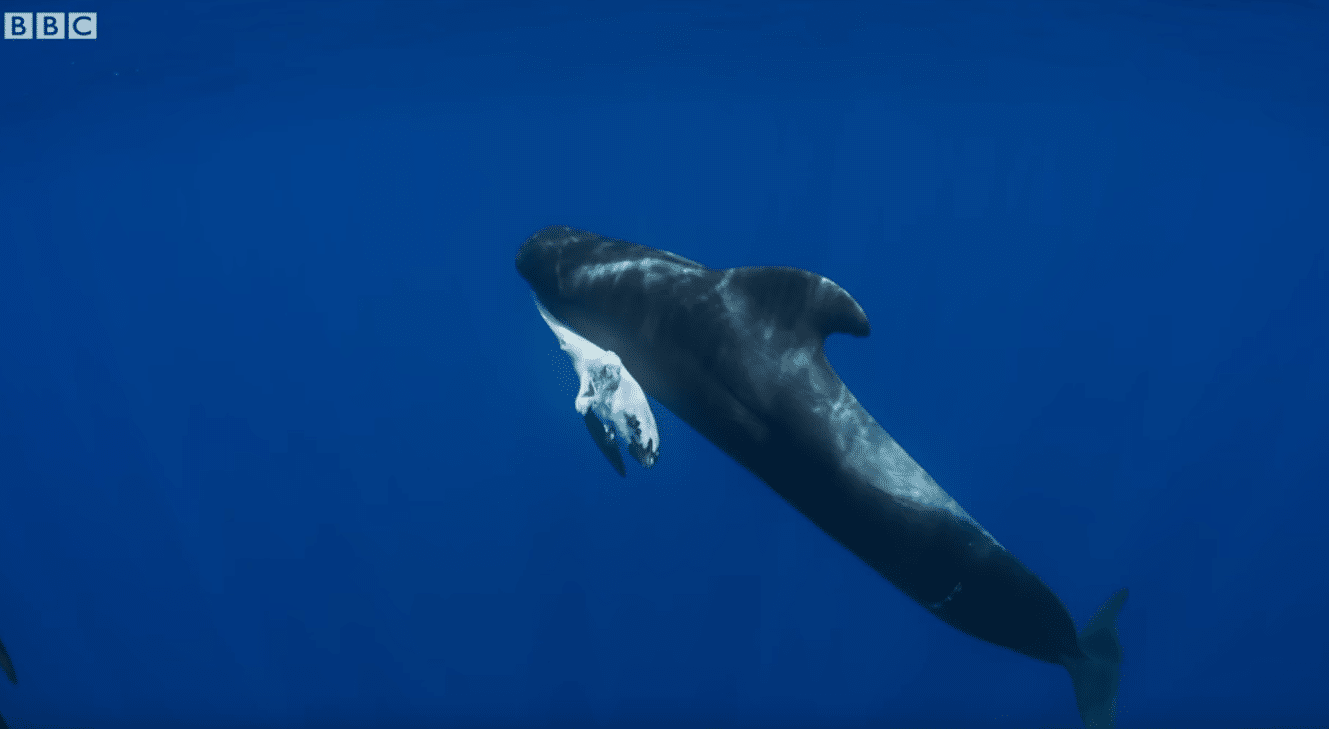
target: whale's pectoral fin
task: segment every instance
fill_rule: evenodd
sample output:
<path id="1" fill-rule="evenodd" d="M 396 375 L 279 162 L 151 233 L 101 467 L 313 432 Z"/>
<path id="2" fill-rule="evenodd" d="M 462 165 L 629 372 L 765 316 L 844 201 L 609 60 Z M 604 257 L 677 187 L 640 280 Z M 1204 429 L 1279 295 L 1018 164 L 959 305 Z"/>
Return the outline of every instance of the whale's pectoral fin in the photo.
<path id="1" fill-rule="evenodd" d="M 1078 708 L 1087 729 L 1110 729 L 1115 726 L 1115 712 L 1117 692 L 1120 680 L 1120 667 L 1122 651 L 1117 632 L 1116 619 L 1129 594 L 1124 587 L 1105 602 L 1077 638 L 1084 658 L 1069 662 L 1066 666 L 1072 678 Z"/>
<path id="2" fill-rule="evenodd" d="M 620 476 L 626 477 L 626 468 L 624 460 L 616 442 L 612 428 L 600 421 L 593 411 L 587 410 L 584 415 L 584 421 L 591 436 L 599 449 L 605 456 Z"/>

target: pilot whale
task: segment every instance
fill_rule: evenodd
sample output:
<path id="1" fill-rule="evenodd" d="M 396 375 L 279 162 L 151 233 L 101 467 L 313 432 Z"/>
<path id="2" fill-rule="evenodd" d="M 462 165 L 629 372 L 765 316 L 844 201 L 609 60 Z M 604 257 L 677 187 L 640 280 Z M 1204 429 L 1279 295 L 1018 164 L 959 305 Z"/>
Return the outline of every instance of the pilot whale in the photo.
<path id="1" fill-rule="evenodd" d="M 549 314 L 601 349 L 614 352 L 644 391 L 765 482 L 797 510 L 935 616 L 965 633 L 1036 659 L 1063 666 L 1069 672 L 1082 721 L 1092 729 L 1114 726 L 1121 651 L 1115 620 L 1128 594 L 1124 588 L 1112 595 L 1078 635 L 1068 610 L 1054 593 L 943 490 L 863 408 L 834 371 L 823 352 L 824 339 L 833 332 L 865 337 L 871 331 L 864 310 L 845 290 L 825 277 L 801 269 L 774 267 L 712 269 L 675 254 L 562 226 L 539 230 L 520 247 L 515 266 Z"/>

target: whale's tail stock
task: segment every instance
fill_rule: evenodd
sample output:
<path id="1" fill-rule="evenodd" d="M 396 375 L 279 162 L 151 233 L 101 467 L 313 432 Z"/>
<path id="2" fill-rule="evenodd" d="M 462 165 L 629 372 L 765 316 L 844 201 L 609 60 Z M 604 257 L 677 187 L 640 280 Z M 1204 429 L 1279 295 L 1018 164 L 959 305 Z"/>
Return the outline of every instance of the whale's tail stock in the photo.
<path id="1" fill-rule="evenodd" d="M 1122 651 L 1118 636 L 1116 619 L 1128 596 L 1128 589 L 1122 588 L 1111 596 L 1099 609 L 1079 636 L 1078 640 L 1083 656 L 1067 662 L 1066 667 L 1072 679 L 1077 705 L 1086 729 L 1112 729 L 1115 725 L 1116 698 L 1120 679 L 1120 667 Z"/>

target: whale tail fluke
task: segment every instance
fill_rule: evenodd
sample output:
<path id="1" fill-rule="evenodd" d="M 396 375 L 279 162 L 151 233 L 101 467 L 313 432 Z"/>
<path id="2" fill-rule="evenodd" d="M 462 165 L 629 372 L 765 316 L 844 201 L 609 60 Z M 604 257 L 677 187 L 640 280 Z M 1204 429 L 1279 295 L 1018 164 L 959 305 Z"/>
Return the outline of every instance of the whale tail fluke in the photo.
<path id="1" fill-rule="evenodd" d="M 1118 637 L 1116 619 L 1128 596 L 1128 589 L 1122 588 L 1104 603 L 1077 638 L 1084 657 L 1073 660 L 1066 665 L 1072 679 L 1077 705 L 1086 729 L 1112 729 L 1115 725 L 1116 698 L 1120 679 L 1121 647 Z"/>

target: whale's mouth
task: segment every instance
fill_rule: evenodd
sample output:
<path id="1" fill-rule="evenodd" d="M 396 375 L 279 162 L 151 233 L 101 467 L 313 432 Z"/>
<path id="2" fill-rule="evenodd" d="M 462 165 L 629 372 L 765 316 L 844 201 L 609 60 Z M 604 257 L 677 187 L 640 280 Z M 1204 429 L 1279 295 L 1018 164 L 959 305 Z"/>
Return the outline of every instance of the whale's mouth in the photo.
<path id="1" fill-rule="evenodd" d="M 557 275 L 552 267 L 537 263 L 532 263 L 530 258 L 524 258 L 519 257 L 517 263 L 519 272 L 528 283 L 535 298 L 543 304 L 548 304 L 552 293 L 557 291 Z"/>
<path id="2" fill-rule="evenodd" d="M 596 237 L 568 226 L 549 226 L 535 233 L 522 244 L 518 251 L 515 262 L 518 272 L 529 284 L 537 297 L 547 305 L 560 297 L 560 276 L 565 268 L 569 268 L 588 253 Z"/>
<path id="3" fill-rule="evenodd" d="M 568 239 L 566 235 L 558 235 L 559 231 L 553 228 L 547 228 L 532 236 L 519 248 L 515 262 L 518 272 L 529 284 L 538 298 L 547 302 L 558 290 L 558 277 L 559 261 L 563 247 Z"/>

